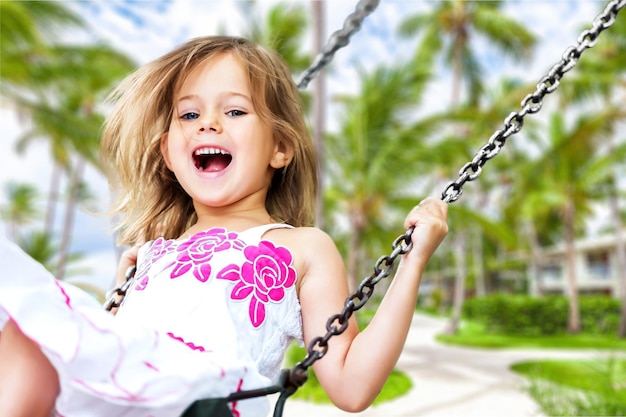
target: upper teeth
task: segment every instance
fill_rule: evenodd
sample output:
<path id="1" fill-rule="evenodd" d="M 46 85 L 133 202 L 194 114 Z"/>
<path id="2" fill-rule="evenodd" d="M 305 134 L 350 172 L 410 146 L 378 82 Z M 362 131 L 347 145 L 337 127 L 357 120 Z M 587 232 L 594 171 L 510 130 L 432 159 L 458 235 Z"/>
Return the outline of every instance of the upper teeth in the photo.
<path id="1" fill-rule="evenodd" d="M 230 154 L 226 151 L 218 148 L 209 147 L 205 147 L 207 148 L 202 148 L 198 149 L 193 153 L 196 155 L 212 155 L 217 154 L 228 155 Z"/>

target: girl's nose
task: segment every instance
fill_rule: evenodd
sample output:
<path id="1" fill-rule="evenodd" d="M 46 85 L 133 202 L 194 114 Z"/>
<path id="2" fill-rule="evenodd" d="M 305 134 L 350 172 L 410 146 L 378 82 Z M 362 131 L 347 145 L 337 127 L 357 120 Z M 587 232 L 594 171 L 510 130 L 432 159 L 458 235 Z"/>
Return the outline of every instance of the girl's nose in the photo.
<path id="1" fill-rule="evenodd" d="M 207 117 L 201 121 L 198 129 L 198 133 L 202 133 L 207 131 L 217 133 L 221 133 L 222 129 L 221 123 L 219 121 L 216 117 Z"/>

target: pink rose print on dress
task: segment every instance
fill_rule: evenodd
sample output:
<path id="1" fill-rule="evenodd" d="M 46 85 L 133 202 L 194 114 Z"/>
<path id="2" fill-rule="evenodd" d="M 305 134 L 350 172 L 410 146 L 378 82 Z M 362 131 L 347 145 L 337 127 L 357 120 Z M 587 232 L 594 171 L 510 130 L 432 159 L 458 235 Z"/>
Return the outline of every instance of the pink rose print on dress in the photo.
<path id="1" fill-rule="evenodd" d="M 229 232 L 222 228 L 212 228 L 210 230 L 194 234 L 190 239 L 178 246 L 177 250 L 179 253 L 174 264 L 174 268 L 170 274 L 170 278 L 176 278 L 186 273 L 193 268 L 193 274 L 195 278 L 202 282 L 206 282 L 209 278 L 211 274 L 211 267 L 209 262 L 212 258 L 214 253 L 230 249 L 230 248 L 241 250 L 244 245 L 242 241 L 238 239 L 237 233 Z"/>
<path id="2" fill-rule="evenodd" d="M 273 302 L 278 303 L 285 297 L 285 289 L 293 286 L 296 280 L 296 272 L 292 265 L 292 256 L 288 249 L 283 247 L 276 247 L 270 241 L 261 241 L 258 246 L 249 246 L 244 249 L 244 253 L 246 260 L 241 266 L 233 264 L 227 266 L 217 274 L 217 279 L 224 279 L 236 282 L 229 297 L 234 300 L 244 300 L 250 297 L 249 314 L 252 325 L 256 328 L 260 327 L 265 319 L 267 302 Z"/>
<path id="3" fill-rule="evenodd" d="M 138 268 L 135 274 L 135 279 L 137 283 L 134 289 L 140 291 L 145 289 L 149 280 L 147 273 L 152 264 L 169 252 L 173 251 L 172 240 L 166 240 L 161 237 L 153 242 L 143 262 L 137 266 Z"/>

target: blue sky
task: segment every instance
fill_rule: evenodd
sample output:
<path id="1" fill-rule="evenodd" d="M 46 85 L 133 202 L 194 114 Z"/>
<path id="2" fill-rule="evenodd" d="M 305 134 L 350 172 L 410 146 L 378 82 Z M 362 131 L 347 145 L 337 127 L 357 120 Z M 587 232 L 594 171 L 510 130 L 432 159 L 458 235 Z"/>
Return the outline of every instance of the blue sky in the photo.
<path id="1" fill-rule="evenodd" d="M 215 33 L 221 28 L 231 35 L 245 35 L 245 21 L 235 0 L 213 1 L 199 0 L 135 1 L 110 0 L 85 2 L 68 0 L 63 2 L 70 5 L 90 23 L 93 29 L 89 37 L 102 39 L 130 55 L 140 64 L 155 58 L 191 37 Z M 519 0 L 506 3 L 505 12 L 526 24 L 538 37 L 539 43 L 532 61 L 514 64 L 483 48 L 479 48 L 486 80 L 495 82 L 503 75 L 529 81 L 538 81 L 552 65 L 558 62 L 563 51 L 575 42 L 582 29 L 589 27 L 593 18 L 602 11 L 606 2 L 594 0 Z M 395 27 L 403 16 L 430 9 L 433 2 L 421 0 L 383 0 L 373 14 L 369 16 L 347 47 L 338 51 L 329 70 L 328 95 L 355 92 L 358 87 L 355 63 L 368 68 L 405 57 L 412 52 L 413 42 L 399 39 L 395 34 Z M 34 147 L 22 156 L 15 155 L 12 146 L 27 122 L 6 108 L 0 108 L 0 123 L 3 128 L 4 138 L 0 144 L 0 186 L 9 181 L 29 182 L 37 185 L 44 194 L 51 167 L 46 146 Z M 88 254 L 85 263 L 92 271 L 76 278 L 80 280 L 90 280 L 103 287 L 108 287 L 111 283 L 115 268 L 115 256 L 107 218 L 95 216 L 81 211 L 77 214 L 74 239 L 74 248 Z M 356 6 L 357 0 L 325 1 L 326 19 L 326 37 L 342 27 L 344 19 Z M 449 81 L 444 77 L 431 87 L 424 106 L 432 110 L 444 108 L 447 102 Z M 87 178 L 94 193 L 98 195 L 97 209 L 105 210 L 108 204 L 108 189 L 105 180 L 94 171 L 89 171 Z M 262 17 L 276 0 L 259 0 L 256 4 Z M 310 53 L 310 36 L 302 47 Z M 310 8 L 310 2 L 302 0 L 295 2 Z M 447 68 L 440 68 L 443 74 L 449 73 Z M 67 34 L 79 38 L 86 35 Z M 0 204 L 5 202 L 1 194 Z M 333 129 L 332 120 L 328 128 Z"/>

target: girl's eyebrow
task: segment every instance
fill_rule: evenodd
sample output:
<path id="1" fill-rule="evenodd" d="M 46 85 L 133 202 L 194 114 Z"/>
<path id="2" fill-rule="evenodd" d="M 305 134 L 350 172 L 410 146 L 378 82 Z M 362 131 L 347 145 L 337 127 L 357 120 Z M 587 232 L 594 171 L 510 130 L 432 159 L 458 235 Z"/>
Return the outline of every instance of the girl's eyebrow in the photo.
<path id="1" fill-rule="evenodd" d="M 248 101 L 252 101 L 251 97 L 248 94 L 235 91 L 226 91 L 218 94 L 218 98 L 240 97 Z M 195 94 L 189 94 L 179 98 L 177 101 L 179 103 L 183 101 L 190 100 L 199 99 L 201 95 Z"/>

